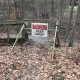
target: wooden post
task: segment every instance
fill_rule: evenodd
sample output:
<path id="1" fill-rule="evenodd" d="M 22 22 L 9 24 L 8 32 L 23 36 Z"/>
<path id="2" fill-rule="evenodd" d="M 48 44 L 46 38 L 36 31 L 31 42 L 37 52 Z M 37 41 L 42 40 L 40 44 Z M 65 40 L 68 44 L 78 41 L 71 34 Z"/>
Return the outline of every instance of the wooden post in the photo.
<path id="1" fill-rule="evenodd" d="M 7 30 L 6 28 L 7 33 L 7 37 L 8 43 L 10 41 L 9 34 L 9 29 L 7 25 L 6 26 Z"/>
<path id="2" fill-rule="evenodd" d="M 22 32 L 25 27 L 25 25 L 26 24 L 23 24 L 19 33 L 15 41 L 11 50 L 11 53 L 13 51 L 16 44 Z M 27 23 L 26 23 L 27 26 L 29 24 Z"/>
<path id="3" fill-rule="evenodd" d="M 56 26 L 55 33 L 54 44 L 53 48 L 55 48 L 56 46 L 56 41 L 57 43 L 57 48 L 59 46 L 60 46 L 58 34 L 58 31 L 59 21 L 57 21 Z"/>

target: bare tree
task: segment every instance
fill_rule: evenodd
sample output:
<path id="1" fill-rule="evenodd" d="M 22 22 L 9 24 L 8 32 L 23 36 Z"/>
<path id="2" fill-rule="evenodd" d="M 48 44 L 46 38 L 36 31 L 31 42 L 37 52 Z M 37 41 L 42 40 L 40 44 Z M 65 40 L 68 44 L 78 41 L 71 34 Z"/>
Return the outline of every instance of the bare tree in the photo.
<path id="1" fill-rule="evenodd" d="M 78 17 L 79 11 L 79 4 L 78 6 L 76 16 L 75 20 L 74 21 L 72 26 L 69 27 L 71 27 L 71 32 L 69 40 L 69 47 L 72 47 L 73 46 L 74 38 L 75 31 L 77 24 Z M 71 11 L 72 15 L 69 17 L 72 18 L 72 19 L 69 19 L 72 21 L 73 18 L 71 17 L 73 17 L 73 13 L 75 2 L 75 0 L 73 0 L 72 3 L 73 4 L 72 7 L 73 10 Z M 69 24 L 71 25 L 71 22 Z"/>
<path id="2" fill-rule="evenodd" d="M 70 13 L 69 20 L 66 31 L 66 41 L 68 39 L 69 35 L 71 29 L 73 16 L 74 6 L 74 0 L 72 0 L 71 5 L 71 9 Z"/>

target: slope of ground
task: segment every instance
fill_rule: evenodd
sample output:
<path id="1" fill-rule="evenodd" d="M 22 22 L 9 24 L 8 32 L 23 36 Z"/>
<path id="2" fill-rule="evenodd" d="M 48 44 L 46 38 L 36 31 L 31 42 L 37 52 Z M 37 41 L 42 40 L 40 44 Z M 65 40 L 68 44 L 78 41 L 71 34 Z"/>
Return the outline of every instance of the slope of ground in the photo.
<path id="1" fill-rule="evenodd" d="M 75 62 L 69 57 L 70 55 L 68 54 L 74 53 L 72 52 L 78 49 L 76 47 L 75 50 L 72 48 L 64 47 L 66 48 L 55 49 L 54 51 L 47 48 L 47 47 L 41 45 L 37 45 L 31 44 L 27 46 L 16 46 L 14 50 L 15 51 L 11 53 L 11 50 L 12 46 L 2 46 L 0 49 L 0 80 L 80 80 L 80 63 L 79 61 L 77 65 Z M 51 55 L 51 54 L 53 54 L 53 60 Z"/>

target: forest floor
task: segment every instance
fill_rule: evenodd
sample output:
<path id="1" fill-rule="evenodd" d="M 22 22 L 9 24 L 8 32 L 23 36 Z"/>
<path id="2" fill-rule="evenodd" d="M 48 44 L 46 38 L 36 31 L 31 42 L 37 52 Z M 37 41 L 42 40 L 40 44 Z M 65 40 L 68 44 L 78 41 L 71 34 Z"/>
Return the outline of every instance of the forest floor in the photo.
<path id="1" fill-rule="evenodd" d="M 12 46 L 1 46 L 0 49 L 0 80 L 80 80 L 80 46 L 71 48 L 67 47 L 55 48 L 57 49 L 52 50 L 45 46 L 39 45 L 41 44 L 36 44 L 30 43 L 30 44 L 23 46 L 24 45 L 20 46 L 16 46 L 13 52 L 11 52 L 11 50 Z M 53 54 L 53 58 L 52 56 Z"/>

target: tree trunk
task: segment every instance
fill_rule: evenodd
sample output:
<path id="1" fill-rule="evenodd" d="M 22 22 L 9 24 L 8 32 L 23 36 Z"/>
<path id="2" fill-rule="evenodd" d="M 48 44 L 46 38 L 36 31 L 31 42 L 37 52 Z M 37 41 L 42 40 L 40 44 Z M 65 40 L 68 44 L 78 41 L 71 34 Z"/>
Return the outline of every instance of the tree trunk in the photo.
<path id="1" fill-rule="evenodd" d="M 75 30 L 77 25 L 78 19 L 80 12 L 80 5 L 78 5 L 76 17 L 75 21 L 72 28 L 72 32 L 69 40 L 69 47 L 72 47 L 73 46 L 74 38 Z"/>

